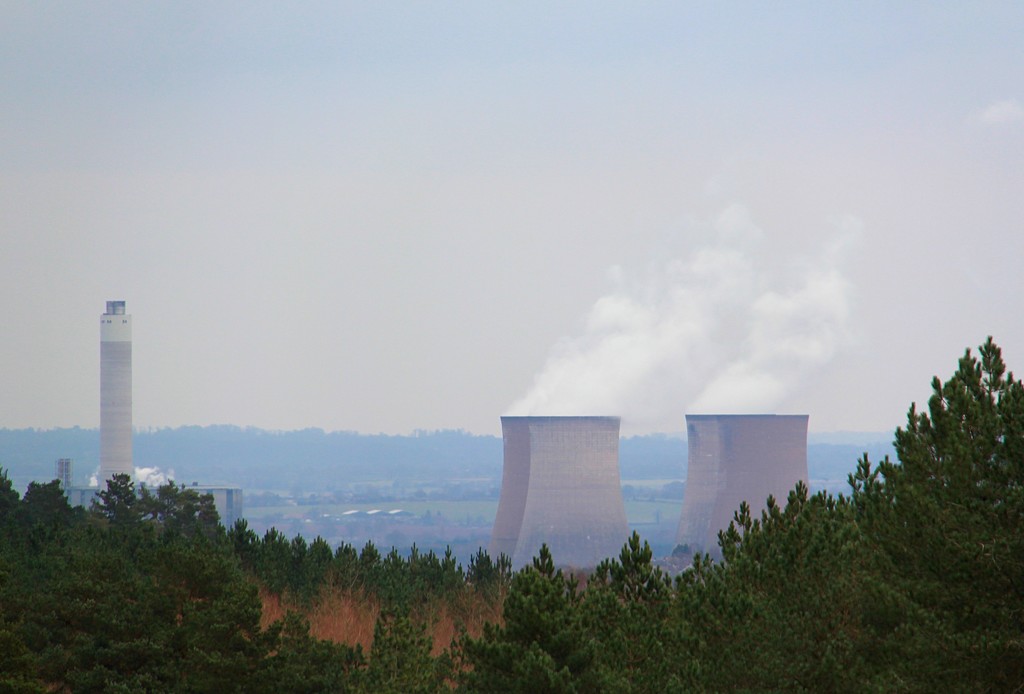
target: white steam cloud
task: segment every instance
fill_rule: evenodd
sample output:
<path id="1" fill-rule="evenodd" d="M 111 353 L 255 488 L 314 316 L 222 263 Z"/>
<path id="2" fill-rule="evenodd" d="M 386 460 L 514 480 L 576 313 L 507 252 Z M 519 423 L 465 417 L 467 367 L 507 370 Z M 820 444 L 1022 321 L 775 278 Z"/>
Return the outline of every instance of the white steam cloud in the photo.
<path id="1" fill-rule="evenodd" d="M 140 485 L 144 484 L 148 487 L 158 487 L 166 484 L 175 478 L 175 473 L 173 469 L 169 469 L 166 473 L 158 467 L 134 467 L 134 474 L 135 482 Z M 99 480 L 100 468 L 98 468 L 89 476 L 89 487 L 99 487 Z"/>
<path id="2" fill-rule="evenodd" d="M 761 233 L 742 206 L 733 205 L 712 222 L 713 241 L 684 257 L 652 266 L 638 279 L 617 267 L 609 271 L 614 288 L 592 306 L 579 336 L 562 339 L 555 345 L 530 391 L 507 411 L 512 415 L 621 415 L 629 428 L 679 430 L 683 412 L 730 413 L 766 411 L 778 405 L 807 375 L 830 360 L 846 339 L 852 289 L 839 267 L 849 247 L 859 235 L 860 223 L 852 217 L 838 222 L 832 239 L 817 257 L 792 259 L 784 268 L 764 258 Z"/>
<path id="3" fill-rule="evenodd" d="M 174 479 L 175 473 L 173 469 L 169 469 L 166 473 L 158 467 L 135 467 L 135 479 L 138 484 L 143 484 L 148 487 L 158 487 L 166 484 Z"/>

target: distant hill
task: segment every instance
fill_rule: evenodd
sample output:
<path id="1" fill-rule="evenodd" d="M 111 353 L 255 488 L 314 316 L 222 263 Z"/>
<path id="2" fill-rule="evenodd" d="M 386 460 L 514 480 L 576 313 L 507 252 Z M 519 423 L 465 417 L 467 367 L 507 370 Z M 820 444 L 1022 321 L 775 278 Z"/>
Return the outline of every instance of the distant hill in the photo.
<path id="1" fill-rule="evenodd" d="M 503 450 L 500 437 L 475 435 L 462 431 L 417 432 L 411 435 L 368 435 L 351 432 L 326 432 L 316 429 L 281 432 L 231 426 L 184 427 L 139 431 L 134 436 L 135 466 L 172 471 L 179 482 L 304 492 L 339 490 L 352 484 L 380 480 L 436 481 L 475 478 L 500 480 Z M 73 458 L 75 483 L 83 486 L 98 469 L 99 430 L 75 428 L 61 429 L 0 429 L 0 466 L 6 468 L 17 489 L 23 490 L 30 481 L 52 480 L 56 458 Z M 891 434 L 844 432 L 840 434 L 812 434 L 808 447 L 811 480 L 844 480 L 862 453 L 868 452 L 873 461 L 892 454 Z M 657 434 L 622 438 L 620 446 L 620 466 L 623 479 L 685 479 L 687 453 L 685 440 L 673 435 Z"/>
<path id="2" fill-rule="evenodd" d="M 137 432 L 133 438 L 135 467 L 150 467 L 172 472 L 178 481 L 239 486 L 244 488 L 319 491 L 342 487 L 353 482 L 393 479 L 445 479 L 475 477 L 501 477 L 502 440 L 491 436 L 477 436 L 458 431 L 419 433 L 408 436 L 367 435 L 349 432 L 327 432 L 317 429 L 280 432 L 230 426 L 190 426 Z M 72 457 L 76 484 L 86 484 L 99 467 L 99 431 L 75 428 L 48 430 L 0 430 L 0 465 L 9 469 L 12 480 L 21 489 L 31 480 L 52 480 L 56 458 Z"/>

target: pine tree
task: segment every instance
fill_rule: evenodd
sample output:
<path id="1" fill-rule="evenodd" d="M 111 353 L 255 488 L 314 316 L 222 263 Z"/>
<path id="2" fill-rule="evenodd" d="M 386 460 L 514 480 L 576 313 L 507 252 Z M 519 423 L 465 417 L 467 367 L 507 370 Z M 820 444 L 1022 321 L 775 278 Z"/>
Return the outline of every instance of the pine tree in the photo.
<path id="1" fill-rule="evenodd" d="M 141 520 L 141 512 L 136 506 L 138 500 L 136 494 L 134 483 L 128 474 L 115 474 L 107 482 L 107 487 L 97 493 L 97 498 L 92 501 L 91 510 L 94 514 L 106 519 L 111 525 L 123 527 L 137 525 Z"/>
<path id="2" fill-rule="evenodd" d="M 634 532 L 622 549 L 618 558 L 603 561 L 589 578 L 581 607 L 586 631 L 594 636 L 597 652 L 596 662 L 606 686 L 612 690 L 656 693 L 685 690 L 684 683 L 693 684 L 691 658 L 682 650 L 683 642 L 677 625 L 670 619 L 673 597 L 671 579 L 653 564 L 653 553 L 648 543 Z"/>
<path id="3" fill-rule="evenodd" d="M 857 476 L 855 496 L 861 512 L 861 526 L 888 561 L 891 586 L 911 604 L 903 615 L 898 614 L 890 646 L 901 652 L 905 667 L 903 676 L 918 687 L 1005 691 L 1024 687 L 1024 386 L 1007 373 L 999 348 L 989 336 L 976 357 L 967 349 L 952 377 L 944 383 L 935 377 L 927 415 L 911 406 L 905 428 L 897 430 L 895 446 L 899 462 L 885 460 L 873 471 L 861 470 Z"/>
<path id="4" fill-rule="evenodd" d="M 465 638 L 462 644 L 462 653 L 469 670 L 463 673 L 462 684 L 469 692 L 517 692 L 534 694 L 602 691 L 600 674 L 595 662 L 596 650 L 594 640 L 581 621 L 580 598 L 575 580 L 564 578 L 561 570 L 556 571 L 549 549 L 544 544 L 533 563 L 514 575 L 504 606 L 504 625 L 487 624 L 480 639 Z"/>
<path id="5" fill-rule="evenodd" d="M 446 690 L 445 681 L 451 674 L 446 655 L 435 659 L 431 654 L 431 641 L 423 624 L 414 624 L 407 614 L 399 612 L 383 613 L 377 620 L 368 668 L 365 673 L 364 691 L 385 694 L 430 694 Z"/>
<path id="6" fill-rule="evenodd" d="M 705 555 L 696 556 L 694 566 L 679 578 L 679 606 L 701 688 L 713 691 L 855 691 L 887 687 L 873 680 L 870 641 L 865 639 L 863 617 L 868 599 L 867 579 L 873 574 L 869 551 L 859 532 L 848 500 L 821 493 L 809 496 L 806 486 L 799 482 L 782 507 L 770 496 L 760 517 L 755 519 L 746 503 L 741 505 L 728 529 L 719 534 L 723 560 L 715 563 Z"/>

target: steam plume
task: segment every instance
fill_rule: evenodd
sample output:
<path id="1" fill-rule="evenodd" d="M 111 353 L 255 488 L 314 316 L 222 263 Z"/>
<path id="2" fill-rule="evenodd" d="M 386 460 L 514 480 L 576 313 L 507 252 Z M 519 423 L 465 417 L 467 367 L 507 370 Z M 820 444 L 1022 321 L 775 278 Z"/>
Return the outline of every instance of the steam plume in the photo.
<path id="1" fill-rule="evenodd" d="M 159 467 L 136 467 L 134 470 L 134 478 L 137 483 L 151 487 L 158 487 L 166 484 L 175 478 L 175 473 L 172 468 L 166 472 L 162 471 Z M 89 487 L 96 487 L 100 486 L 99 481 L 100 468 L 98 468 L 90 475 L 89 482 Z"/>
<path id="2" fill-rule="evenodd" d="M 831 359 L 846 338 L 852 291 L 840 268 L 846 250 L 859 233 L 859 223 L 851 217 L 839 223 L 832 239 L 816 258 L 796 258 L 783 267 L 766 259 L 761 250 L 763 234 L 742 206 L 727 207 L 710 225 L 713 240 L 684 257 L 654 264 L 637 279 L 616 266 L 609 273 L 614 289 L 593 304 L 580 334 L 557 342 L 529 392 L 510 407 L 508 415 L 619 414 L 632 428 L 670 430 L 678 429 L 684 412 L 756 412 L 775 407 L 807 375 Z"/>
<path id="3" fill-rule="evenodd" d="M 175 478 L 175 473 L 172 468 L 165 472 L 158 467 L 135 467 L 135 479 L 139 484 L 143 484 L 148 487 L 158 487 L 166 484 Z"/>

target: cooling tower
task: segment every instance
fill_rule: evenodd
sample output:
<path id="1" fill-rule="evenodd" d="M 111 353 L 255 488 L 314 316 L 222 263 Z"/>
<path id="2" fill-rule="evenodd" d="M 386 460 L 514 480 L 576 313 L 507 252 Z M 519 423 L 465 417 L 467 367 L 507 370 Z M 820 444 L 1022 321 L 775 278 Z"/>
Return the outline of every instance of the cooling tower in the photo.
<path id="1" fill-rule="evenodd" d="M 106 312 L 101 316 L 100 371 L 100 486 L 114 475 L 121 473 L 133 476 L 132 445 L 132 361 L 131 316 L 125 314 L 125 301 L 107 301 Z"/>
<path id="2" fill-rule="evenodd" d="M 502 488 L 489 551 L 495 557 L 501 553 L 508 555 L 517 569 L 528 564 L 546 542 L 557 564 L 578 567 L 593 567 L 604 558 L 617 556 L 628 536 L 628 528 L 621 491 L 618 461 L 619 417 L 502 417 L 504 460 Z"/>
<path id="3" fill-rule="evenodd" d="M 726 528 L 742 501 L 746 501 L 755 516 L 759 516 L 769 494 L 783 504 L 797 481 L 808 482 L 807 453 L 807 437 L 808 415 L 686 415 L 688 442 L 688 473 L 676 543 L 689 545 L 695 551 L 718 552 L 717 532 Z"/>

